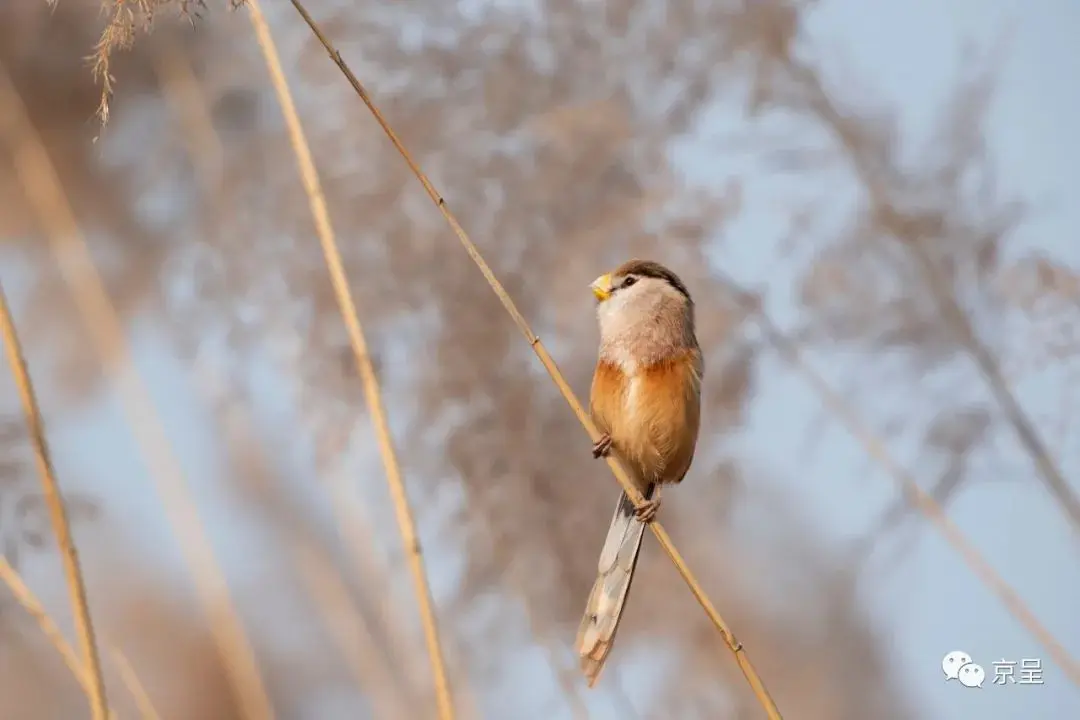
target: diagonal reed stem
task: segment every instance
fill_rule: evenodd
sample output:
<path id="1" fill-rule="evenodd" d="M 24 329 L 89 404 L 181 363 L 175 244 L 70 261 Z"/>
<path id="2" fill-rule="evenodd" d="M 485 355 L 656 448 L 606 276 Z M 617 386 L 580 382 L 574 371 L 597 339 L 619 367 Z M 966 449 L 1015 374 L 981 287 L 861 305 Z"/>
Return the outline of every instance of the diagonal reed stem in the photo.
<path id="1" fill-rule="evenodd" d="M 88 695 L 93 690 L 92 678 L 74 650 L 64 637 L 61 630 L 49 615 L 40 601 L 4 556 L 0 555 L 0 581 L 7 585 L 15 599 L 38 624 L 43 634 L 60 656 L 66 666 L 70 669 L 76 680 Z M 111 652 L 123 682 L 132 694 L 143 720 L 161 720 L 135 671 L 118 648 L 108 646 L 107 638 L 105 642 Z M 108 714 L 109 720 L 116 720 L 117 714 L 110 708 Z"/>
<path id="2" fill-rule="evenodd" d="M 52 526 L 60 552 L 70 597 L 76 630 L 81 648 L 87 681 L 85 685 L 94 720 L 105 720 L 109 713 L 104 681 L 77 550 L 74 544 L 64 502 L 55 474 L 40 412 L 26 362 L 2 285 L 0 285 L 0 328 L 10 368 L 20 396 Z"/>
<path id="3" fill-rule="evenodd" d="M 420 544 L 382 401 L 380 386 L 373 367 L 355 304 L 350 291 L 319 179 L 290 90 L 284 75 L 275 45 L 258 0 L 248 0 L 250 17 L 284 116 L 305 190 L 307 194 L 340 311 L 346 325 L 376 436 L 404 548 L 408 557 L 435 687 L 435 699 L 440 720 L 453 720 L 454 711 L 433 604 Z"/>
<path id="4" fill-rule="evenodd" d="M 231 603 L 226 577 L 217 562 L 182 471 L 140 376 L 131 371 L 118 373 L 122 407 L 146 463 L 195 583 L 199 599 L 207 615 L 223 668 L 234 691 L 243 716 L 249 720 L 273 720 L 274 711 L 238 613 Z M 117 360 L 131 358 L 122 323 L 112 303 L 45 146 L 36 131 L 23 102 L 5 69 L 0 65 L 0 107 L 5 108 L 0 134 L 10 147 L 18 177 L 48 239 L 48 243 L 103 368 L 112 368 Z"/>
<path id="5" fill-rule="evenodd" d="M 356 685 L 370 700 L 376 717 L 408 717 L 415 701 L 388 667 L 389 660 L 378 655 L 372 623 L 356 605 L 348 587 L 323 549 L 291 518 L 282 518 L 284 544 L 332 638 L 353 675 Z M 204 188 L 212 196 L 217 198 L 224 169 L 224 150 L 212 122 L 204 92 L 187 58 L 177 44 L 165 44 L 157 59 L 156 69 L 164 96 L 179 120 L 188 149 Z M 230 393 L 225 397 L 231 409 L 223 417 L 224 439 L 232 464 L 238 461 L 237 449 L 247 447 L 255 448 L 259 443 L 249 408 Z M 371 552 L 373 544 L 365 539 L 356 542 L 355 532 L 368 522 L 365 518 L 343 512 L 346 501 L 331 497 L 342 538 L 352 531 L 350 548 L 356 556 Z M 230 387 L 231 381 L 212 368 L 196 366 L 192 381 L 210 405 L 223 401 L 218 389 Z M 389 635 L 403 624 L 385 612 L 378 619 L 382 630 Z M 262 454 L 257 453 L 258 474 L 264 478 L 273 475 Z M 214 229 L 204 217 L 201 224 L 204 240 L 214 237 Z M 368 573 L 360 573 L 365 580 L 374 579 L 374 587 L 382 587 L 381 579 Z M 216 215 L 221 209 L 215 206 L 212 211 Z"/>
<path id="6" fill-rule="evenodd" d="M 119 648 L 110 646 L 109 650 L 114 663 L 122 681 L 131 695 L 141 715 L 144 720 L 162 720 L 161 716 L 157 711 L 148 693 L 139 678 L 134 668 L 123 652 Z"/>
<path id="7" fill-rule="evenodd" d="M 49 615 L 40 601 L 11 566 L 5 557 L 0 556 L 0 580 L 8 586 L 17 602 L 35 619 L 46 638 L 54 647 L 88 697 L 92 697 L 95 691 L 95 679 L 70 645 L 57 625 Z M 115 720 L 114 714 L 107 710 L 106 717 Z M 99 667 L 98 678 L 102 683 Z"/>
<path id="8" fill-rule="evenodd" d="M 599 439 L 600 434 L 541 341 L 534 333 L 475 245 L 447 206 L 446 202 L 419 167 L 364 88 L 299 0 L 290 0 L 335 63 L 372 114 L 451 227 L 455 234 L 527 341 L 593 442 Z M 745 650 L 717 611 L 660 523 L 653 521 L 649 527 L 734 656 L 747 681 L 769 718 L 779 720 L 781 715 Z M 609 456 L 606 461 L 622 488 L 637 506 L 645 500 L 615 459 Z"/>
<path id="9" fill-rule="evenodd" d="M 4 556 L 0 556 L 0 581 L 7 585 L 16 601 L 36 620 L 43 634 L 56 650 L 79 684 L 88 695 L 93 690 L 92 678 L 74 650 L 64 637 L 60 629 L 49 615 L 40 601 Z M 123 682 L 132 694 L 143 720 L 161 720 L 161 716 L 155 710 L 151 700 L 133 668 L 118 648 L 108 646 Z M 116 713 L 111 708 L 108 712 L 108 720 L 116 720 Z"/>

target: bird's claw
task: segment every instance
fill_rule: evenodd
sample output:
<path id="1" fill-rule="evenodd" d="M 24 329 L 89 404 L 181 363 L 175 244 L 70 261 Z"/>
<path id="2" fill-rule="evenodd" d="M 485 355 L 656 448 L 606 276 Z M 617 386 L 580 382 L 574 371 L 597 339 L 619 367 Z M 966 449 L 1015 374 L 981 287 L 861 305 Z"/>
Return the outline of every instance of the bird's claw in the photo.
<path id="1" fill-rule="evenodd" d="M 660 499 L 645 500 L 640 506 L 635 508 L 634 513 L 636 518 L 641 522 L 646 524 L 650 523 L 654 520 L 660 505 Z"/>
<path id="2" fill-rule="evenodd" d="M 611 448 L 612 442 L 610 435 L 605 433 L 593 444 L 592 451 L 593 457 L 596 459 L 607 456 Z"/>

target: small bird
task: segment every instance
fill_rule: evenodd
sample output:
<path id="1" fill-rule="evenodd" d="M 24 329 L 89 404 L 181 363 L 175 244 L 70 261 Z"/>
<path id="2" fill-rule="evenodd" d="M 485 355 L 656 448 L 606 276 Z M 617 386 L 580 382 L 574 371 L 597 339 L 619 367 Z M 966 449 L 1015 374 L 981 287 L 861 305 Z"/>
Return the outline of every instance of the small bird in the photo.
<path id="1" fill-rule="evenodd" d="M 600 339 L 599 356 L 590 392 L 590 414 L 602 437 L 592 446 L 595 459 L 613 453 L 647 501 L 637 509 L 624 491 L 619 498 L 598 563 L 598 573 L 578 632 L 577 645 L 583 670 L 590 687 L 594 686 L 610 652 L 634 573 L 646 524 L 652 521 L 660 505 L 660 484 L 681 482 L 690 467 L 698 437 L 703 357 L 695 335 L 694 304 L 685 285 L 674 273 L 658 263 L 634 259 L 597 278 L 590 286 L 596 298 Z"/>

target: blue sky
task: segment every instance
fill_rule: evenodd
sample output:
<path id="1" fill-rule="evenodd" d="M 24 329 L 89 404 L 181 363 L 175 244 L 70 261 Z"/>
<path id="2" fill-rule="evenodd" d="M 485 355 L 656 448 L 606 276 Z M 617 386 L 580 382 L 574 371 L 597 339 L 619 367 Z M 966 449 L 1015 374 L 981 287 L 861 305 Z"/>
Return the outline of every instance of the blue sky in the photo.
<path id="1" fill-rule="evenodd" d="M 1076 266 L 1080 261 L 1080 204 L 1076 204 L 1080 146 L 1072 134 L 1080 118 L 1080 84 L 1075 82 L 1080 63 L 1074 40 L 1080 27 L 1080 5 L 1066 0 L 1035 2 L 892 2 L 885 0 L 826 0 L 812 27 L 817 52 L 828 68 L 838 63 L 902 111 L 908 132 L 916 139 L 927 132 L 935 110 L 960 72 L 961 40 L 984 48 L 1003 40 L 1006 60 L 987 129 L 1004 187 L 1033 203 L 1032 218 L 1021 228 L 1021 245 L 1045 249 Z M 929 718 L 997 720 L 1073 716 L 1080 711 L 1080 691 L 1054 669 L 1044 653 L 929 526 L 924 526 L 910 555 L 866 588 L 867 599 L 895 654 L 894 668 Z M 1009 482 L 980 485 L 963 494 L 950 510 L 953 519 L 1074 656 L 1080 651 L 1080 568 L 1074 538 L 1023 460 L 1012 457 L 1011 467 L 1021 474 Z M 856 536 L 880 502 L 891 495 L 891 479 L 866 464 L 859 448 L 841 431 L 830 431 L 815 456 L 815 472 L 808 473 L 802 456 L 778 457 L 771 447 L 801 448 L 815 400 L 799 379 L 773 383 L 757 407 L 755 427 L 745 438 L 759 457 L 768 458 L 778 482 L 789 482 L 824 534 L 839 541 Z M 943 681 L 940 662 L 945 652 L 961 648 L 986 667 L 999 659 L 1042 658 L 1046 684 L 968 690 Z M 773 256 L 750 243 L 727 243 L 721 256 L 732 274 L 749 280 L 764 277 Z M 766 220 L 767 180 L 754 189 L 762 211 L 744 214 L 731 232 L 739 238 L 760 237 L 775 231 Z M 1025 398 L 1036 412 L 1053 409 L 1054 384 L 1024 383 Z M 785 317 L 783 303 L 772 305 L 781 322 Z M 1076 474 L 1075 462 L 1065 472 Z"/>
<path id="2" fill-rule="evenodd" d="M 1073 48 L 1080 33 L 1080 3 L 1068 0 L 1005 1 L 825 0 L 811 25 L 817 53 L 827 67 L 844 66 L 902 112 L 906 131 L 915 140 L 927 132 L 935 110 L 961 71 L 961 40 L 985 47 L 1001 41 L 1005 52 L 1001 82 L 988 127 L 1004 186 L 1033 202 L 1034 212 L 1020 232 L 1023 246 L 1046 249 L 1080 267 L 1080 146 L 1073 135 L 1080 122 L 1080 54 Z M 893 653 L 893 666 L 926 718 L 996 720 L 1080 717 L 1080 693 L 932 529 L 923 525 L 908 556 L 886 572 L 874 572 L 862 592 Z M 802 452 L 819 403 L 800 378 L 774 371 L 742 439 L 746 453 L 802 506 L 829 546 L 840 552 L 893 496 L 891 480 L 866 460 L 857 445 L 840 429 L 827 430 L 809 464 Z M 951 509 L 953 519 L 1076 657 L 1080 654 L 1080 573 L 1075 539 L 1020 457 L 1010 457 L 1012 481 L 979 485 L 962 495 Z M 105 395 L 91 407 L 52 426 L 59 472 L 83 488 L 106 491 L 109 513 L 125 519 L 147 558 L 179 568 L 180 557 L 167 533 L 162 531 L 158 505 L 117 403 Z M 136 329 L 137 360 L 184 465 L 222 559 L 236 579 L 259 571 L 259 537 L 236 526 L 234 509 L 215 491 L 217 469 L 214 439 L 199 429 L 206 421 L 183 366 L 169 357 L 147 328 Z M 736 278 L 754 283 L 768 277 L 776 286 L 769 306 L 782 325 L 792 321 L 771 241 L 779 229 L 769 204 L 774 180 L 756 175 L 751 163 L 694 163 L 694 153 L 678 156 L 686 173 L 697 181 L 723 186 L 730 176 L 749 180 L 746 210 L 731 228 L 715 260 Z M 984 666 L 1001 659 L 1042 658 L 1045 685 L 966 689 L 944 682 L 939 662 L 946 651 L 965 650 Z M 1055 385 L 1035 379 L 1024 384 L 1024 396 L 1036 411 L 1055 409 Z M 525 694 L 548 704 L 554 684 L 537 675 Z M 286 411 L 271 392 L 258 392 L 268 426 L 274 413 Z M 266 388 L 274 384 L 270 369 L 254 368 L 252 384 Z M 594 718 L 616 718 L 614 709 L 596 700 Z M 711 134 L 733 119 L 720 108 Z M 551 718 L 571 717 L 567 708 L 552 702 Z M 353 453 L 368 463 L 367 440 L 360 440 Z M 52 573 L 34 566 L 31 578 L 57 580 Z M 446 587 L 452 576 L 435 577 L 436 586 Z M 897 457 L 907 464 L 912 458 L 900 448 Z M 776 447 L 792 448 L 790 455 L 777 455 Z M 1074 477 L 1079 469 L 1074 463 L 1064 469 Z M 178 588 L 187 581 L 182 572 L 175 577 Z"/>

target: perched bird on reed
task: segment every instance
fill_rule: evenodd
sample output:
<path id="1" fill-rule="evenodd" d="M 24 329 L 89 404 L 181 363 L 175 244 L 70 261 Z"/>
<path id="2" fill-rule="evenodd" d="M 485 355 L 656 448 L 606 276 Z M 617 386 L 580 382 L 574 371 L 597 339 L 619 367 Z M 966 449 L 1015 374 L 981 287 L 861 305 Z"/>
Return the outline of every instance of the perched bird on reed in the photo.
<path id="1" fill-rule="evenodd" d="M 674 273 L 656 262 L 632 260 L 595 280 L 590 286 L 596 298 L 600 338 L 599 356 L 592 383 L 589 411 L 602 436 L 592 449 L 597 458 L 613 453 L 647 501 L 637 509 L 625 493 L 620 496 L 599 560 L 598 573 L 578 632 L 577 647 L 589 686 L 595 685 L 614 640 L 637 563 L 646 524 L 654 518 L 660 503 L 660 484 L 681 482 L 691 464 L 698 436 L 703 359 L 695 334 L 693 302 L 685 285 Z"/>

